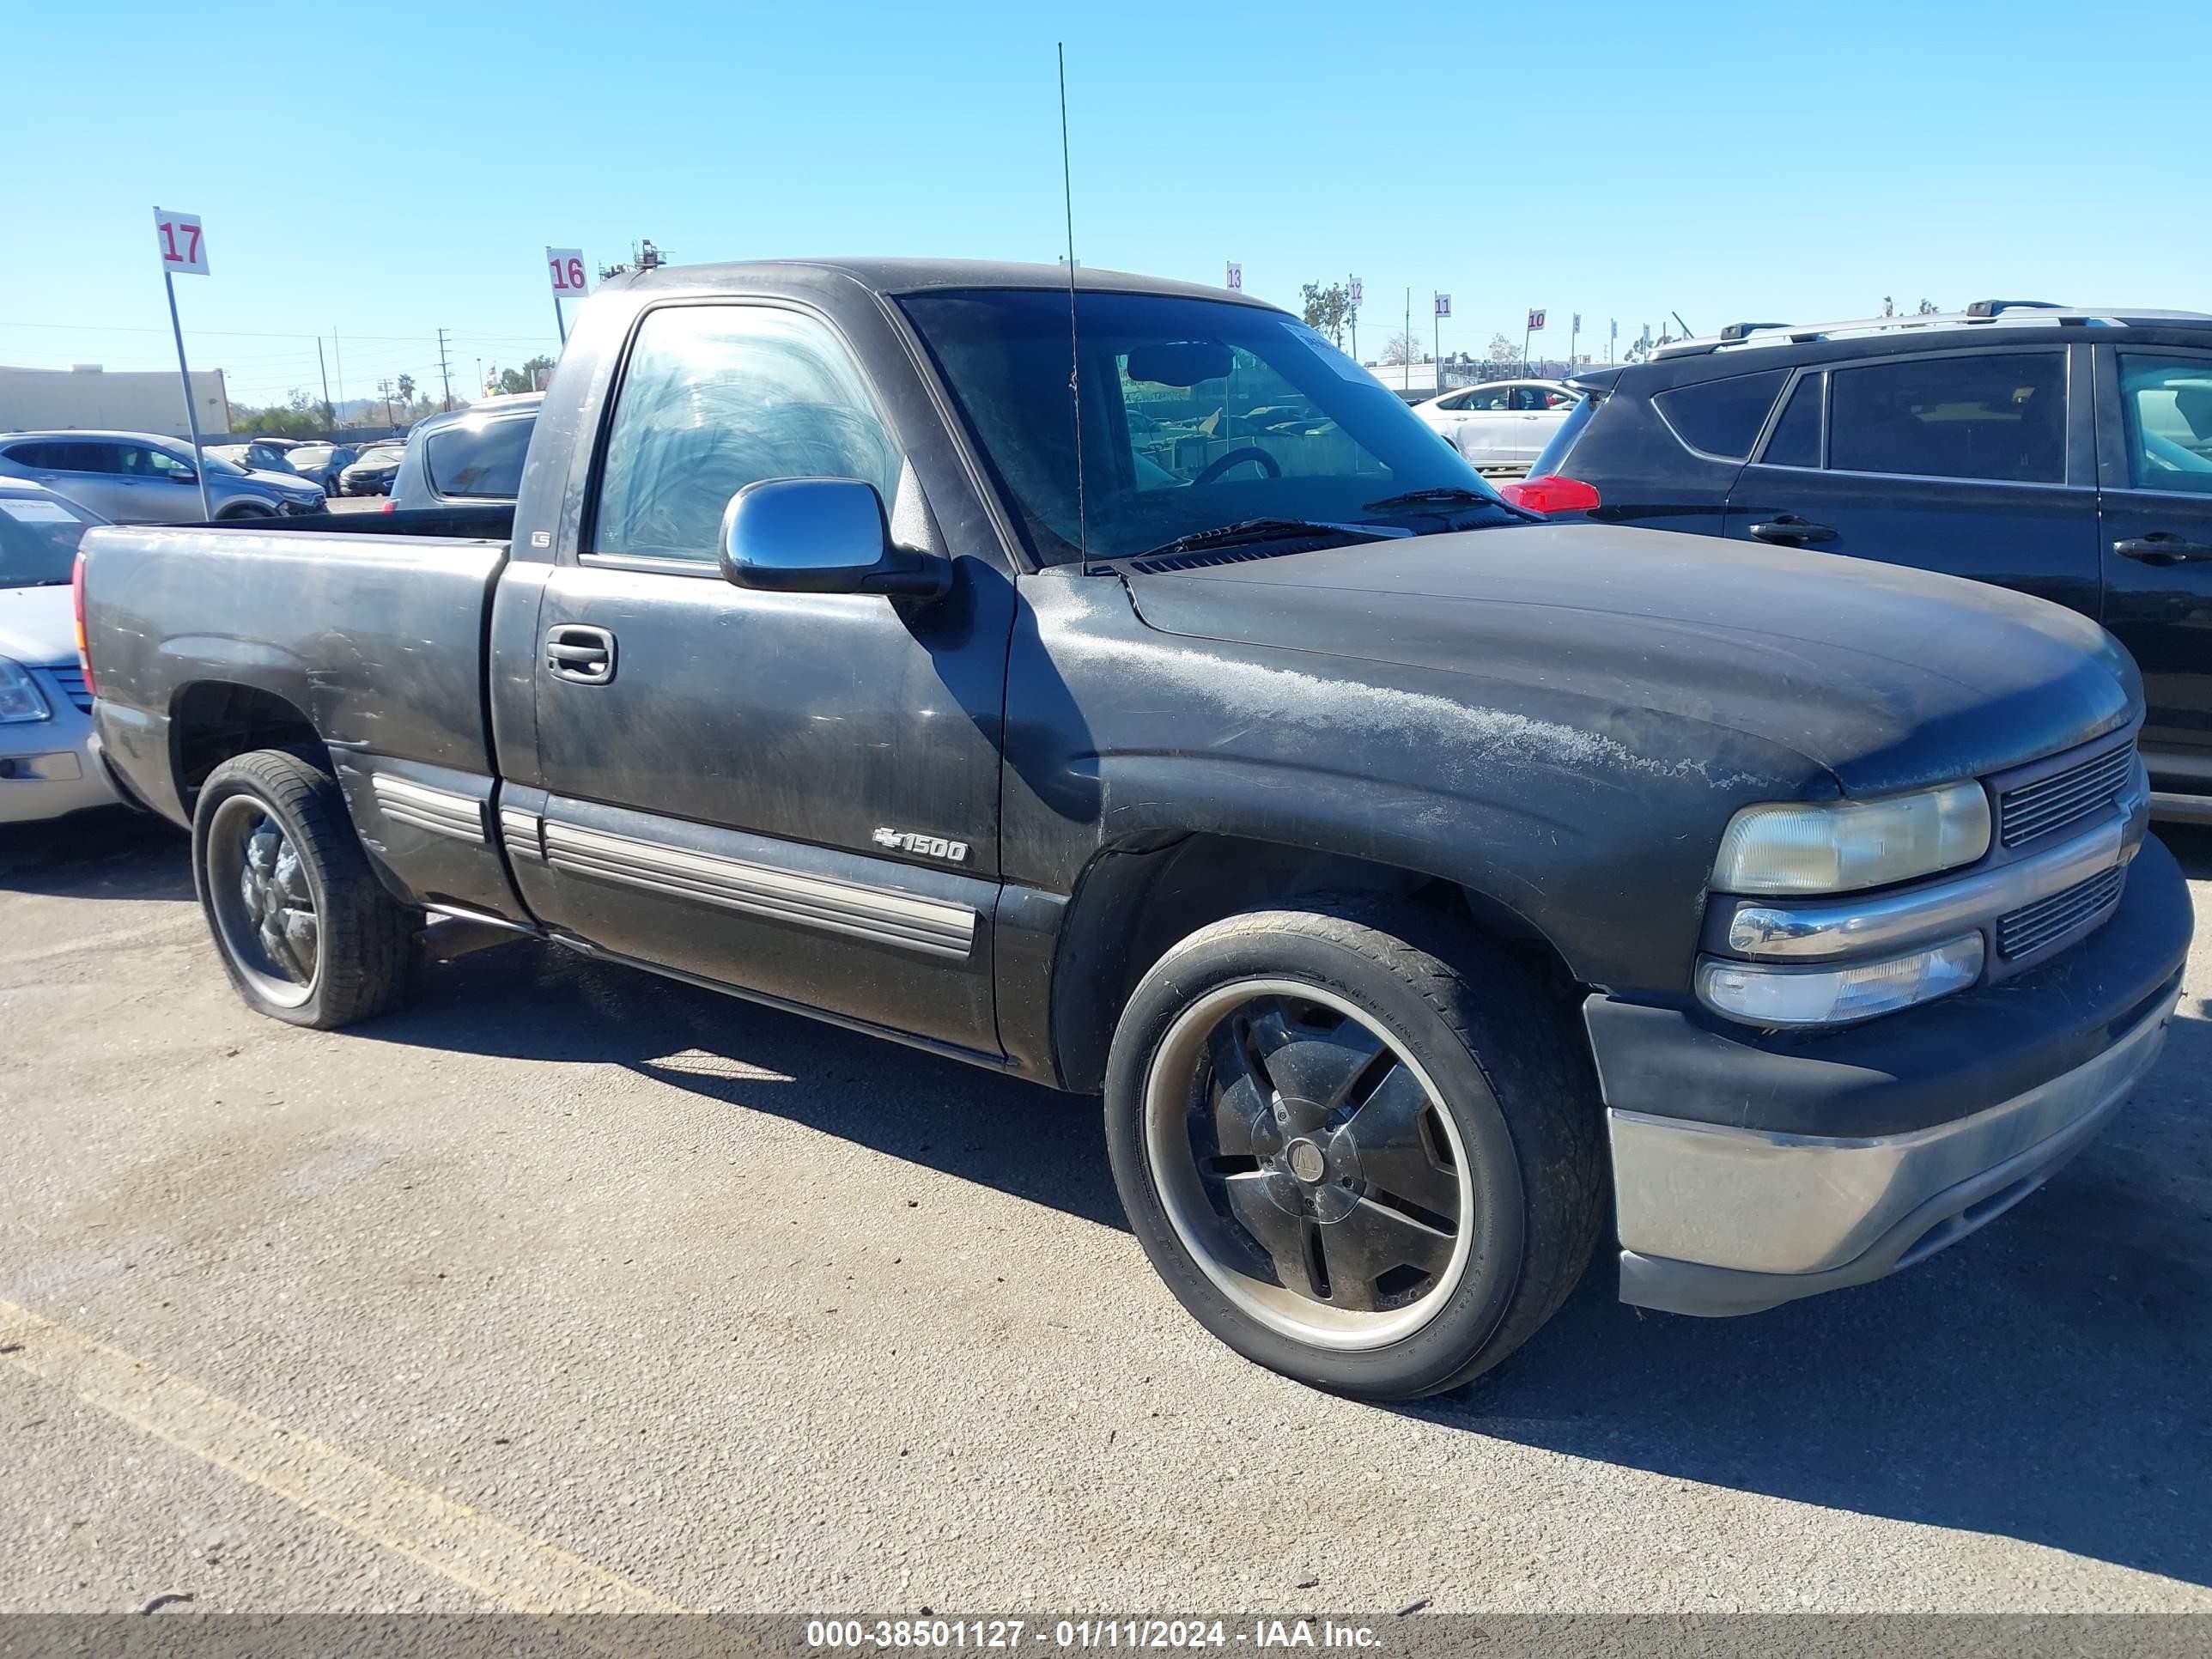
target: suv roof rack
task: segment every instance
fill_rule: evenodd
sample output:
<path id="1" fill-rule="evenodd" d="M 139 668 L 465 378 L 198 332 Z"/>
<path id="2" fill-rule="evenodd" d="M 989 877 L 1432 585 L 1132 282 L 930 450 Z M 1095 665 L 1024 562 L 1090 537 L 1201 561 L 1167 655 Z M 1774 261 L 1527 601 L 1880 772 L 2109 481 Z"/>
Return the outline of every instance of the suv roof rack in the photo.
<path id="1" fill-rule="evenodd" d="M 2058 310 L 2063 308 L 2058 302 L 2037 301 L 2006 300 L 1984 300 L 1973 302 L 1966 308 L 1965 316 L 1976 319 L 1996 317 L 2008 309 Z"/>
<path id="2" fill-rule="evenodd" d="M 2166 325 L 2195 327 L 2212 326 L 2212 313 L 2136 307 L 2075 307 L 2039 301 L 1988 300 L 1975 302 L 1962 312 L 1918 313 L 1811 325 L 1748 322 L 1730 325 L 1716 336 L 1668 343 L 1652 350 L 1651 359 L 1656 361 L 1784 344 L 1806 344 L 1829 339 L 1919 331 L 2039 327 L 2082 328 Z"/>

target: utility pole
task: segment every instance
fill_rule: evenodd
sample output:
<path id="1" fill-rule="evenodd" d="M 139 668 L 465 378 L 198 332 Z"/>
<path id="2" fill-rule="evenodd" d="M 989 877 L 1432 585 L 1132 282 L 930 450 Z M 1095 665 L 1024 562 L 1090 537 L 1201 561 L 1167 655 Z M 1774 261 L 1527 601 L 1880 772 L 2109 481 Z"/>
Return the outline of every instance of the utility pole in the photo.
<path id="1" fill-rule="evenodd" d="M 337 332 L 334 325 L 332 338 L 333 355 L 336 361 L 338 398 L 342 403 L 344 399 L 342 352 Z M 341 423 L 335 410 L 333 414 L 334 427 Z"/>
<path id="2" fill-rule="evenodd" d="M 1410 361 L 1413 344 L 1410 332 L 1410 286 L 1406 289 L 1405 302 L 1405 319 L 1404 337 L 1407 349 L 1405 354 L 1407 362 L 1401 374 L 1402 387 L 1406 392 L 1410 392 Z"/>
<path id="3" fill-rule="evenodd" d="M 453 407 L 450 385 L 450 366 L 448 362 L 445 328 L 440 327 L 437 331 L 441 376 L 444 387 L 444 410 L 449 412 Z"/>
<path id="4" fill-rule="evenodd" d="M 319 371 L 320 371 L 324 396 L 325 419 L 335 434 L 336 412 L 331 400 L 329 375 L 322 349 L 322 343 L 318 336 Z"/>

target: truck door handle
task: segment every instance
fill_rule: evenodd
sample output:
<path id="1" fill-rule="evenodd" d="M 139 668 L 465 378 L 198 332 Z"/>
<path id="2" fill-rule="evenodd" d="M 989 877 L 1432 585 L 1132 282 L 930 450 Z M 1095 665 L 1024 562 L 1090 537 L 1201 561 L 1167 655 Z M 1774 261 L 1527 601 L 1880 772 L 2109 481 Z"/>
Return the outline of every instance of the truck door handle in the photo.
<path id="1" fill-rule="evenodd" d="M 1752 524 L 1747 532 L 1751 538 L 1771 544 L 1791 544 L 1831 541 L 1838 533 L 1832 527 L 1810 522 L 1793 514 L 1783 514 L 1771 520 Z"/>
<path id="2" fill-rule="evenodd" d="M 2212 558 L 2212 544 L 2191 541 L 2170 532 L 2158 532 L 2142 537 L 2118 540 L 2112 544 L 2115 554 L 2153 565 L 2170 565 L 2194 560 Z"/>
<path id="3" fill-rule="evenodd" d="M 550 629 L 546 641 L 546 659 L 549 669 L 557 678 L 583 684 L 604 684 L 613 679 L 616 664 L 616 640 L 611 630 L 582 625 L 561 625 Z"/>

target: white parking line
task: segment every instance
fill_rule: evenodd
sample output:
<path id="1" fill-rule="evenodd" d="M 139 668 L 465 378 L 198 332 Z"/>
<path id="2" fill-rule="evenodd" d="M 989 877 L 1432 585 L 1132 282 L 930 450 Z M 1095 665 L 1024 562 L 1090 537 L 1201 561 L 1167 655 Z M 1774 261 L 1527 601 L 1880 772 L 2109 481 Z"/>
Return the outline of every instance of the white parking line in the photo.
<path id="1" fill-rule="evenodd" d="M 340 1528 L 382 1546 L 514 1612 L 676 1613 L 684 1609 L 642 1586 L 317 1437 L 298 1431 L 14 1303 L 0 1298 L 0 1358 L 88 1404 Z"/>

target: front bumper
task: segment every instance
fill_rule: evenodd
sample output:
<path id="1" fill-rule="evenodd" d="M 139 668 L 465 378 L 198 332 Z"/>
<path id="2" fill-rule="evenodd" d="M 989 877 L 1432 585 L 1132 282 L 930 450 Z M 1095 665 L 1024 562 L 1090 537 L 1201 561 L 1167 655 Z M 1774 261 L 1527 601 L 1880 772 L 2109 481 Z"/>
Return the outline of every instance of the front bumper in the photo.
<path id="1" fill-rule="evenodd" d="M 1586 1011 L 1608 1111 L 1620 1228 L 1622 1299 L 1639 1305 L 1702 1316 L 1745 1313 L 1887 1274 L 1957 1241 L 2024 1198 L 2090 1139 L 2157 1058 L 2174 1004 L 2191 931 L 2190 895 L 2172 857 L 2153 839 L 2131 866 L 2122 902 L 2104 927 L 2058 957 L 2006 982 L 1856 1027 L 1814 1036 L 1715 1030 L 1692 1012 L 1643 1009 L 1594 998 Z"/>
<path id="2" fill-rule="evenodd" d="M 49 669 L 35 668 L 30 671 L 53 714 L 52 720 L 0 725 L 0 824 L 45 821 L 81 810 L 116 804 L 118 799 L 94 750 L 90 715 L 72 700 L 68 684 Z"/>

